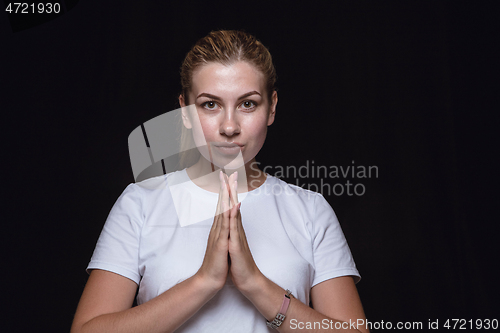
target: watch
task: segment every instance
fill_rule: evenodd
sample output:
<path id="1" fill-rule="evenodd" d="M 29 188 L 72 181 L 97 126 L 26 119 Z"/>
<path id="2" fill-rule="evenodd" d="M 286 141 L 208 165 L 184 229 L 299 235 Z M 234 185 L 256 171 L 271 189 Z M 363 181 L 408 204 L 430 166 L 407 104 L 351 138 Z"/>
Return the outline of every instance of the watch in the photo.
<path id="1" fill-rule="evenodd" d="M 280 310 L 273 320 L 272 321 L 268 321 L 266 322 L 267 326 L 273 329 L 275 329 L 281 325 L 285 319 L 286 317 L 285 315 L 289 305 L 290 301 L 290 296 L 294 297 L 293 296 L 290 290 L 286 290 L 286 294 L 284 296 L 282 305 Z"/>

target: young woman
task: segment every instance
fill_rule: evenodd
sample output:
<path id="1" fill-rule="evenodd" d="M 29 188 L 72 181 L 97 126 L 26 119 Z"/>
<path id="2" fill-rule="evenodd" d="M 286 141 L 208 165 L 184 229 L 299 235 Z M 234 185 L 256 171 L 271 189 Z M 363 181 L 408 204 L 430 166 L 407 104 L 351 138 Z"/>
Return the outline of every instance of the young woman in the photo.
<path id="1" fill-rule="evenodd" d="M 77 309 L 71 332 L 270 332 L 274 328 L 281 332 L 307 331 L 312 332 L 337 331 L 369 332 L 364 325 L 351 325 L 364 321 L 365 317 L 355 284 L 360 278 L 344 236 L 333 211 L 322 195 L 286 183 L 260 171 L 254 159 L 264 144 L 268 126 L 274 122 L 278 98 L 275 87 L 276 75 L 269 51 L 252 36 L 238 31 L 216 31 L 201 39 L 187 55 L 181 69 L 182 92 L 179 98 L 185 139 L 194 141 L 199 151 L 198 156 L 183 156 L 182 161 L 192 161 L 188 168 L 128 186 L 116 202 L 107 219 L 88 268 L 90 275 Z M 203 220 L 202 214 L 193 219 L 193 213 L 209 211 L 211 218 Z M 138 287 L 137 306 L 131 307 Z"/>

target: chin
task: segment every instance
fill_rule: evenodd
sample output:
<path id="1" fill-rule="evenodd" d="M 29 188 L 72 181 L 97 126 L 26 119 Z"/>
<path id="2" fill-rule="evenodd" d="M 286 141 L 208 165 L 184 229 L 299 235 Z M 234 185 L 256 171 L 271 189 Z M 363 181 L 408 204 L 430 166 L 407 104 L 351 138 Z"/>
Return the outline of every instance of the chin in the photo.
<path id="1" fill-rule="evenodd" d="M 213 157 L 212 163 L 216 166 L 220 168 L 227 169 L 236 169 L 240 168 L 245 165 L 246 162 L 243 157 L 241 152 L 240 152 L 236 155 L 225 155 L 227 156 L 221 155 L 215 155 L 215 154 L 211 157 Z M 206 160 L 210 161 L 207 157 Z"/>
<path id="2" fill-rule="evenodd" d="M 215 150 L 210 149 L 208 145 L 203 147 L 204 148 L 198 147 L 198 149 L 204 159 L 211 163 L 218 168 L 234 170 L 242 167 L 251 161 L 255 158 L 256 154 L 249 154 L 248 147 L 246 146 L 236 154 L 229 154 L 219 153 Z"/>
<path id="3" fill-rule="evenodd" d="M 245 164 L 243 160 L 240 161 L 234 160 L 228 164 L 227 164 L 222 168 L 227 169 L 238 169 L 244 166 Z"/>

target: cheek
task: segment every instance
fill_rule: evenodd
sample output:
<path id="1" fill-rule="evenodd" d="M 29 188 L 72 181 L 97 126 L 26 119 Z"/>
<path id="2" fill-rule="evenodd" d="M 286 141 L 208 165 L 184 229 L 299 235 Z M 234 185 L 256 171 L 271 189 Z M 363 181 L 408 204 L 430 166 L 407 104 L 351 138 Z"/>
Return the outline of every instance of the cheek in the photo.
<path id="1" fill-rule="evenodd" d="M 192 130 L 193 138 L 195 142 L 196 146 L 200 147 L 206 144 L 204 134 L 204 132 L 202 128 L 203 127 L 200 123 L 199 121 L 194 121 L 193 124 Z"/>
<path id="2" fill-rule="evenodd" d="M 259 119 L 259 120 L 260 121 L 254 122 L 247 127 L 249 137 L 251 137 L 255 143 L 255 146 L 261 147 L 264 142 L 267 134 L 267 119 Z"/>
<path id="3" fill-rule="evenodd" d="M 208 161 L 212 161 L 211 150 L 209 145 L 212 140 L 210 133 L 213 126 L 211 123 L 206 121 L 206 119 L 201 119 L 196 116 L 196 121 L 193 122 L 193 126 L 192 131 L 193 139 L 201 155 Z"/>
<path id="4" fill-rule="evenodd" d="M 199 134 L 198 135 L 208 142 L 210 142 L 214 141 L 214 135 L 218 130 L 217 121 L 216 123 L 215 119 L 205 118 L 201 117 L 200 120 L 200 127 L 198 130 Z"/>
<path id="5" fill-rule="evenodd" d="M 214 129 L 216 125 L 214 119 L 209 119 L 211 118 L 204 117 L 202 113 L 198 113 L 195 109 L 192 114 L 193 136 L 195 142 L 198 147 L 205 145 L 208 142 L 212 141 L 212 137 L 214 132 Z"/>

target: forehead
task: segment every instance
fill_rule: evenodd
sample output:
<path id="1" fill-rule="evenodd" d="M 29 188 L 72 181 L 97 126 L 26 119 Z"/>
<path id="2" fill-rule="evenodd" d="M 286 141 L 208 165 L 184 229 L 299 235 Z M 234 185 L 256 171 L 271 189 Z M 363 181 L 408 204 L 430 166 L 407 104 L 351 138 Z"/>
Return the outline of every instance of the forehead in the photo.
<path id="1" fill-rule="evenodd" d="M 220 63 L 211 62 L 205 65 L 198 67 L 193 73 L 192 83 L 193 93 L 197 95 L 202 92 L 209 93 L 216 95 L 227 94 L 236 94 L 245 93 L 249 91 L 255 90 L 263 94 L 265 85 L 264 75 L 253 65 L 244 61 L 239 61 L 228 65 L 224 65 Z"/>

